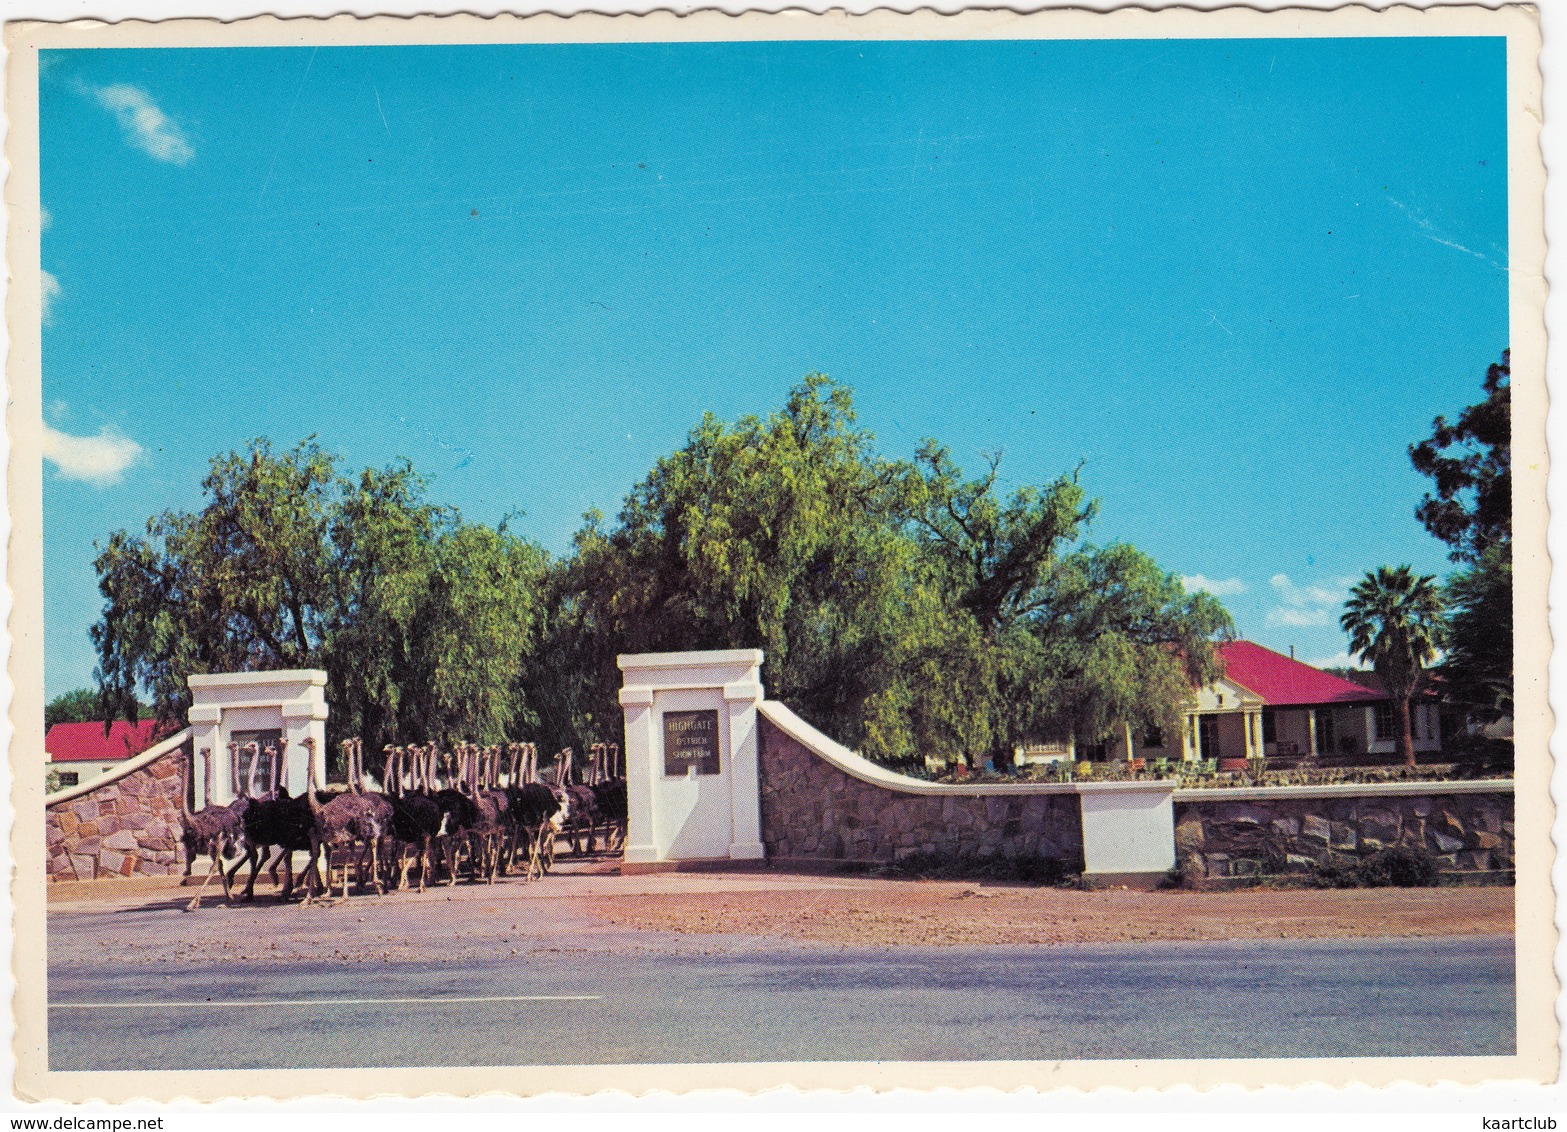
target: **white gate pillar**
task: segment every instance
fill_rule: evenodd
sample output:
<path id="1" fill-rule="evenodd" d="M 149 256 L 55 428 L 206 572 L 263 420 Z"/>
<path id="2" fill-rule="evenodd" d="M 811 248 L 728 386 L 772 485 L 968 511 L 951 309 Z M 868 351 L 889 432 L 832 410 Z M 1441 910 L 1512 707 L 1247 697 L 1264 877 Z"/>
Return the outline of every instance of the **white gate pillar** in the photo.
<path id="1" fill-rule="evenodd" d="M 760 833 L 757 705 L 764 697 L 759 671 L 763 656 L 759 649 L 621 655 L 617 660 L 624 677 L 620 697 L 625 725 L 628 825 L 624 862 L 632 869 L 678 863 L 759 860 L 764 856 Z"/>
<path id="2" fill-rule="evenodd" d="M 212 803 L 224 806 L 241 794 L 245 784 L 231 781 L 228 743 L 256 734 L 279 733 L 285 744 L 283 780 L 291 794 L 297 797 L 305 791 L 308 778 L 306 738 L 314 739 L 317 782 L 326 782 L 325 721 L 329 712 L 323 695 L 328 674 L 320 670 L 285 670 L 191 675 L 187 679 L 193 701 L 188 713 L 196 759 L 195 795 L 198 807 L 206 791 L 199 751 L 211 750 L 213 773 L 210 794 Z"/>

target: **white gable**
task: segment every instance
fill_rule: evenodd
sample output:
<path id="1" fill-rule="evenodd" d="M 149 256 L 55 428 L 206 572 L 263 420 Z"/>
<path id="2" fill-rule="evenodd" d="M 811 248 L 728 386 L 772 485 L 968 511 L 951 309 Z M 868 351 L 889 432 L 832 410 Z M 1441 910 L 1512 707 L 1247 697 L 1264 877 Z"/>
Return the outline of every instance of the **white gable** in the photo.
<path id="1" fill-rule="evenodd" d="M 1240 711 L 1244 708 L 1256 708 L 1263 705 L 1263 700 L 1230 680 L 1222 678 L 1214 683 L 1200 689 L 1197 694 L 1195 706 L 1191 709 L 1200 712 Z"/>

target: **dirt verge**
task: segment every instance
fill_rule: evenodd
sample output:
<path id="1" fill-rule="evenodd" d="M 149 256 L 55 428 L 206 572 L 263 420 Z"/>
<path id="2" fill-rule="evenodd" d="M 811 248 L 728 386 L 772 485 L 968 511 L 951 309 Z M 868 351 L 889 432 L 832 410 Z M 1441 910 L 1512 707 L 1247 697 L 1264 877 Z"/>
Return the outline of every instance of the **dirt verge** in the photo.
<path id="1" fill-rule="evenodd" d="M 736 934 L 851 945 L 987 945 L 1286 938 L 1391 937 L 1511 934 L 1514 928 L 1514 889 L 1499 887 L 1418 889 L 1192 892 L 1083 891 L 915 881 L 862 881 L 809 892 L 691 893 L 588 897 L 577 908 L 623 927 L 664 932 Z"/>

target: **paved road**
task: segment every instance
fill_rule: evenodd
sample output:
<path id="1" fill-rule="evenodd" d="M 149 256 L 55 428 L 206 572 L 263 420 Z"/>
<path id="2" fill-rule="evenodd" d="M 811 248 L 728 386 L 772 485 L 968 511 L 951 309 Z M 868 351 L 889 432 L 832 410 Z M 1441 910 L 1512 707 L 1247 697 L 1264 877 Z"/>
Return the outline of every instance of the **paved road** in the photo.
<path id="1" fill-rule="evenodd" d="M 517 958 L 466 958 L 459 962 L 396 961 L 369 965 L 345 962 L 120 964 L 93 943 L 153 913 L 51 916 L 50 1067 L 55 1070 L 313 1068 L 655 1062 L 1485 1055 L 1514 1053 L 1513 944 L 1511 937 L 1127 944 L 997 948 L 840 948 L 715 937 L 710 951 L 697 940 L 628 932 L 622 941 L 600 930 L 576 940 L 569 933 Z"/>

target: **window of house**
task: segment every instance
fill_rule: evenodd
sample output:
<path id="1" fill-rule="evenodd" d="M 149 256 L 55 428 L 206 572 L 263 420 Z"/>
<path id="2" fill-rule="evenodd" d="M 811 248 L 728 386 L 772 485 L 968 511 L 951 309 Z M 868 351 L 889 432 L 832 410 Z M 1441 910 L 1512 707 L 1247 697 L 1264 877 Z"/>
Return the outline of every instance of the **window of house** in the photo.
<path id="1" fill-rule="evenodd" d="M 58 777 L 60 788 L 73 787 L 79 784 L 79 772 L 59 772 Z"/>
<path id="2" fill-rule="evenodd" d="M 1262 715 L 1262 735 L 1264 743 L 1273 743 L 1277 741 L 1275 712 L 1271 709 L 1264 708 Z"/>
<path id="3" fill-rule="evenodd" d="M 1144 732 L 1142 745 L 1146 748 L 1161 749 L 1165 748 L 1165 737 L 1162 729 L 1157 727 L 1149 727 Z"/>
<path id="4" fill-rule="evenodd" d="M 1396 737 L 1397 724 L 1392 703 L 1384 701 L 1376 704 L 1374 708 L 1374 728 L 1376 739 L 1380 741 L 1391 740 Z"/>

